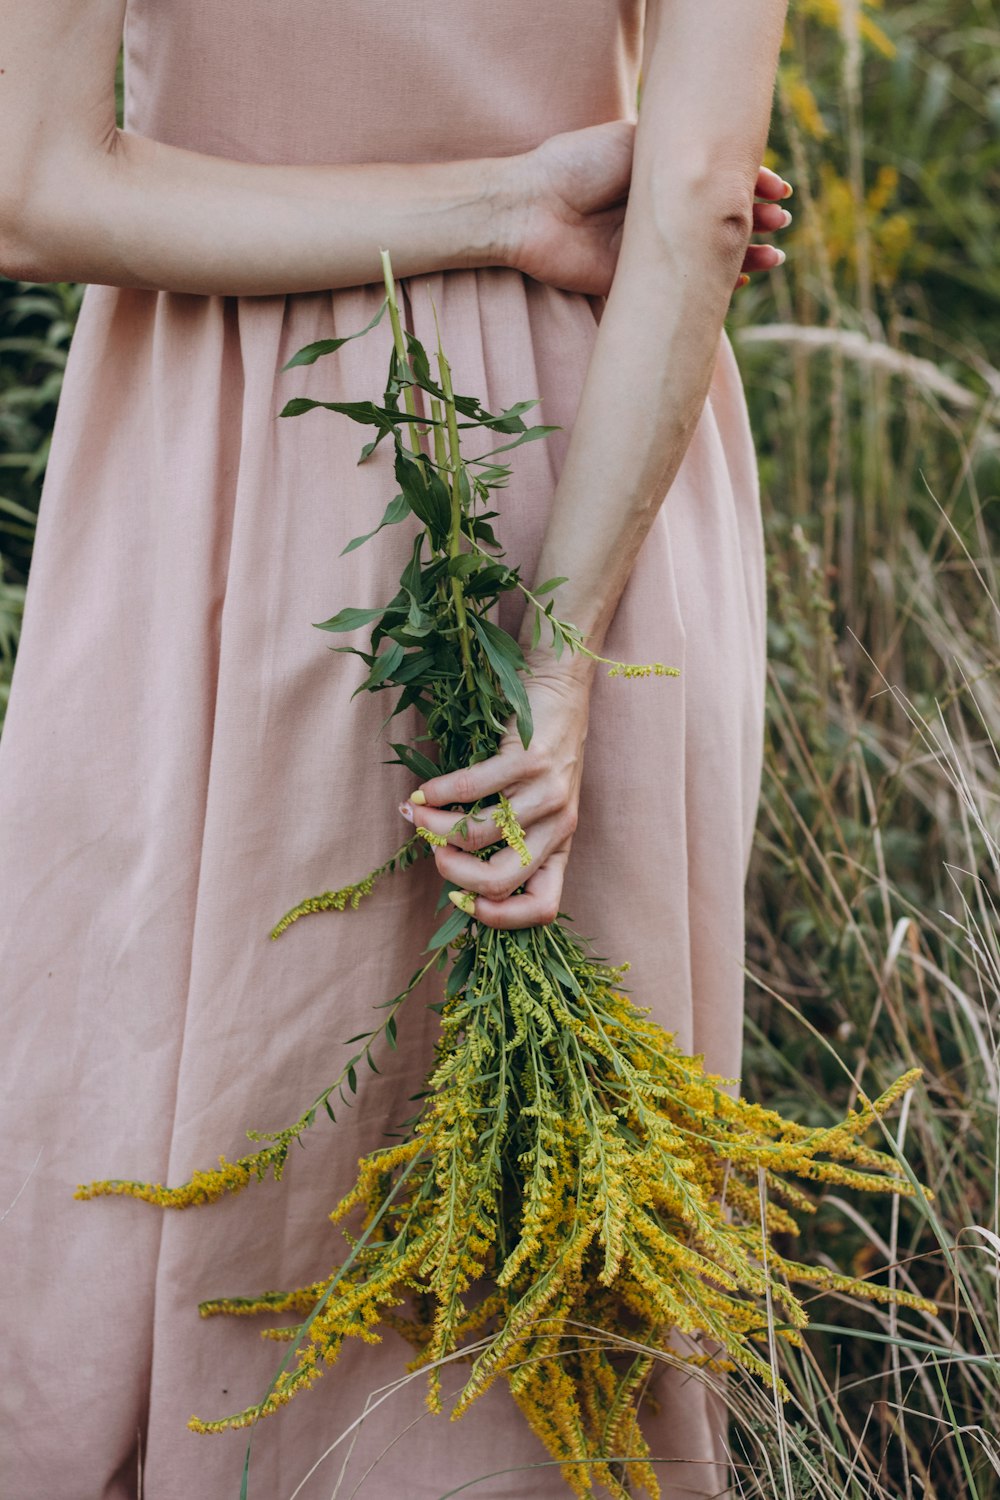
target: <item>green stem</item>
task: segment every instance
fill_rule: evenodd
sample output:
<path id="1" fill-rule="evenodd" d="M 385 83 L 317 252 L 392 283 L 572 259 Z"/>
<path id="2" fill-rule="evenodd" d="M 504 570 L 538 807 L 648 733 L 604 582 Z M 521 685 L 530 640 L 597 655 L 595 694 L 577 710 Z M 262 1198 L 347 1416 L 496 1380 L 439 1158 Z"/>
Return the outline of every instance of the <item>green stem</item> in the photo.
<path id="1" fill-rule="evenodd" d="M 460 554 L 462 533 L 462 514 L 460 478 L 461 468 L 460 444 L 450 367 L 442 349 L 439 330 L 437 354 L 441 386 L 444 393 L 450 463 L 451 510 L 448 543 L 448 556 L 453 559 Z M 450 580 L 457 625 L 460 650 L 467 689 L 471 697 L 475 690 L 471 654 L 471 643 L 463 587 L 460 579 L 453 575 Z"/>
<path id="2" fill-rule="evenodd" d="M 395 349 L 398 359 L 405 369 L 409 369 L 409 365 L 398 307 L 395 282 L 391 267 L 389 251 L 380 249 L 380 257 L 382 266 Z M 413 387 L 408 385 L 403 390 L 404 405 L 408 414 L 412 417 L 417 416 Z M 423 456 L 416 424 L 408 424 L 411 448 L 415 456 Z"/>
<path id="3" fill-rule="evenodd" d="M 380 252 L 396 355 L 404 368 L 410 369 L 399 314 L 395 283 L 388 250 Z M 451 578 L 451 592 L 458 624 L 460 647 L 466 686 L 471 699 L 474 689 L 468 627 L 465 612 L 465 602 L 460 580 Z M 449 539 L 449 557 L 457 554 L 460 535 L 460 494 L 457 475 L 453 475 L 451 525 Z M 447 466 L 447 451 L 441 425 L 433 425 L 431 429 L 435 463 L 440 471 Z M 448 371 L 448 383 L 441 382 L 448 399 L 449 438 L 454 433 L 453 451 L 457 453 L 458 439 L 452 388 Z M 427 457 L 423 452 L 417 425 L 411 424 L 409 428 L 411 448 L 419 463 L 420 472 L 426 482 L 424 463 Z M 405 386 L 403 393 L 405 407 L 409 415 L 416 416 L 413 386 Z M 437 398 L 430 396 L 431 415 L 435 424 L 440 424 L 441 410 Z M 444 583 L 440 578 L 434 588 L 439 600 L 444 603 Z M 432 555 L 434 551 L 434 538 L 429 525 L 425 530 Z M 442 353 L 438 336 L 439 359 L 444 360 Z M 458 516 L 456 520 L 456 492 L 458 496 Z"/>

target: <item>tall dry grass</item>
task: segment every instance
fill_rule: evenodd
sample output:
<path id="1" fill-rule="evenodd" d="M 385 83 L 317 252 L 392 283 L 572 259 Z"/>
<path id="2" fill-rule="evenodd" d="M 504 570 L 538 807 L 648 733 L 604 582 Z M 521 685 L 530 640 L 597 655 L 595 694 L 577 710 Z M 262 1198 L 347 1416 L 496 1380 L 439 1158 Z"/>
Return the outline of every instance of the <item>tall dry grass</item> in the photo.
<path id="1" fill-rule="evenodd" d="M 883 12 L 845 0 L 804 0 L 794 11 L 779 93 L 777 152 L 797 188 L 788 272 L 746 295 L 735 330 L 761 456 L 770 558 L 770 675 L 765 777 L 749 896 L 747 1090 L 818 1124 L 914 1062 L 926 1073 L 892 1130 L 896 1149 L 935 1193 L 933 1205 L 887 1204 L 828 1193 L 803 1234 L 807 1256 L 897 1280 L 939 1300 L 937 1320 L 817 1298 L 806 1349 L 779 1355 L 795 1399 L 782 1411 L 747 1381 L 738 1386 L 731 1437 L 740 1494 L 754 1498 L 1000 1496 L 1000 1229 L 997 1194 L 1000 991 L 998 760 L 1000 705 L 996 498 L 1000 476 L 1000 273 L 993 246 L 1000 167 L 1000 19 L 978 0 L 935 0 Z"/>

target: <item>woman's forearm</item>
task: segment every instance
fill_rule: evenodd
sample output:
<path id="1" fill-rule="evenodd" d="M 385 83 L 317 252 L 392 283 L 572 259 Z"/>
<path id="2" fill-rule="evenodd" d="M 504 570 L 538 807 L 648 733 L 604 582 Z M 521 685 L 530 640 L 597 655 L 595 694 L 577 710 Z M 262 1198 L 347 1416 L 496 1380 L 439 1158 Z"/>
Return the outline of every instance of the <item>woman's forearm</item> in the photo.
<path id="1" fill-rule="evenodd" d="M 730 205 L 713 189 L 699 214 L 695 208 L 686 238 L 683 225 L 666 241 L 649 220 L 635 225 L 623 244 L 614 283 L 602 316 L 537 568 L 537 578 L 566 577 L 557 597 L 557 614 L 580 627 L 590 648 L 598 651 L 638 552 L 672 483 L 700 414 L 712 376 L 732 284 L 748 239 L 752 202 L 734 197 Z M 698 191 L 691 187 L 688 201 L 695 206 Z"/>
<path id="2" fill-rule="evenodd" d="M 32 176 L 31 185 L 3 227 L 0 272 L 32 281 L 79 281 L 202 294 L 261 295 L 343 287 L 381 280 L 379 247 L 391 248 L 395 272 L 402 277 L 445 268 L 504 264 L 514 205 L 517 158 L 490 158 L 436 163 L 297 166 L 247 164 L 185 150 L 123 132 L 114 132 L 105 148 L 55 151 Z"/>
<path id="3" fill-rule="evenodd" d="M 643 90 L 630 193 L 618 263 L 598 331 L 539 562 L 539 578 L 568 577 L 558 596 L 558 612 L 583 630 L 591 649 L 599 648 L 635 559 L 682 461 L 710 385 L 731 288 L 752 231 L 756 164 L 765 144 L 786 0 L 648 0 Z"/>

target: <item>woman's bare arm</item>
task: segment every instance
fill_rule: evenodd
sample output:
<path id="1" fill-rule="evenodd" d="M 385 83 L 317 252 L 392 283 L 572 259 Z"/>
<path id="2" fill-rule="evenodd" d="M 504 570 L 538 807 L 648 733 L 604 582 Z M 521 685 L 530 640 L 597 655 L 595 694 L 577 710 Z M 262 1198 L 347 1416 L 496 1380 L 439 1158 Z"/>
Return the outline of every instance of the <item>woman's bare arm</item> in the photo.
<path id="1" fill-rule="evenodd" d="M 381 281 L 380 246 L 390 246 L 398 276 L 443 269 L 508 264 L 532 256 L 532 273 L 544 280 L 550 270 L 562 286 L 602 295 L 611 283 L 628 186 L 633 128 L 626 120 L 568 133 L 550 156 L 563 188 L 573 179 L 579 199 L 552 192 L 549 204 L 533 204 L 532 225 L 546 212 L 543 255 L 523 228 L 530 195 L 538 189 L 529 154 L 421 164 L 261 165 L 233 161 L 179 148 L 121 131 L 116 126 L 114 84 L 126 0 L 0 0 L 0 271 L 15 279 L 69 280 L 207 294 L 269 294 L 341 287 Z"/>
<path id="2" fill-rule="evenodd" d="M 539 563 L 539 577 L 568 576 L 559 598 L 559 611 L 583 630 L 592 648 L 599 648 L 638 551 L 680 465 L 707 394 L 732 285 L 751 234 L 754 185 L 766 140 L 786 0 L 651 0 L 647 7 L 646 85 L 636 137 L 631 191 L 618 266 L 598 334 Z"/>
<path id="3" fill-rule="evenodd" d="M 604 295 L 610 288 L 618 251 L 631 165 L 633 125 L 623 120 L 562 133 L 535 150 L 506 157 L 418 164 L 258 165 L 182 150 L 116 128 L 114 80 L 126 0 L 0 0 L 0 272 L 15 279 L 85 281 L 204 294 L 284 294 L 380 281 L 379 247 L 389 246 L 398 275 L 465 267 L 507 265 L 569 290 Z M 761 168 L 756 227 L 765 232 L 783 227 L 782 180 Z M 767 245 L 748 251 L 747 270 L 773 265 L 780 254 Z"/>
<path id="4" fill-rule="evenodd" d="M 648 0 L 644 95 L 635 140 L 632 181 L 618 265 L 598 333 L 538 565 L 539 578 L 568 577 L 558 596 L 559 614 L 578 625 L 598 651 L 633 563 L 683 458 L 708 390 L 731 289 L 751 231 L 754 182 L 766 138 L 786 0 Z M 563 872 L 575 823 L 592 665 L 585 657 L 536 651 L 529 657 L 535 675 L 528 681 L 536 732 L 528 751 L 510 734 L 496 757 L 458 775 L 435 778 L 421 789 L 429 805 L 406 812 L 436 832 L 448 834 L 456 819 L 444 808 L 504 790 L 526 830 L 535 866 L 522 895 L 510 896 L 524 877 L 517 853 L 504 848 L 484 863 L 455 844 L 434 853 L 443 876 L 478 894 L 476 916 L 493 926 L 521 926 L 552 919 L 558 908 Z M 464 843 L 465 850 L 497 841 L 491 819 L 485 819 Z"/>

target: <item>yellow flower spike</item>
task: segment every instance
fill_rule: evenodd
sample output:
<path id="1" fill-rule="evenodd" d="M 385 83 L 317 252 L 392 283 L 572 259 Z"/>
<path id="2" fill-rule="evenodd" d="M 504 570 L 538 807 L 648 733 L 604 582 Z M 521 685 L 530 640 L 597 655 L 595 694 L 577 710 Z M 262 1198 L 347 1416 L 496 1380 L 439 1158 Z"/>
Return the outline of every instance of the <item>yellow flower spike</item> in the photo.
<path id="1" fill-rule="evenodd" d="M 659 662 L 646 665 L 615 663 L 609 670 L 608 677 L 622 677 L 628 679 L 655 677 L 676 677 L 680 675 L 679 668 L 669 667 Z"/>
<path id="2" fill-rule="evenodd" d="M 447 837 L 436 833 L 425 827 L 419 827 L 416 831 L 416 836 L 424 840 L 429 844 L 435 847 L 446 847 L 448 843 Z"/>
<path id="3" fill-rule="evenodd" d="M 413 836 L 409 839 L 387 860 L 360 880 L 335 891 L 328 891 L 316 896 L 307 898 L 284 915 L 269 933 L 271 940 L 276 940 L 302 916 L 322 911 L 333 911 L 342 912 L 349 907 L 355 911 L 363 899 L 369 895 L 379 881 L 396 870 L 404 867 L 408 861 L 412 862 L 411 852 L 421 837 L 426 838 L 428 833 L 422 829 L 416 829 Z"/>
<path id="4" fill-rule="evenodd" d="M 475 917 L 475 897 L 473 893 L 462 890 L 453 890 L 448 893 L 449 898 L 456 908 L 471 917 Z"/>
<path id="5" fill-rule="evenodd" d="M 498 805 L 491 809 L 493 819 L 504 839 L 505 843 L 519 855 L 521 867 L 528 867 L 532 862 L 532 857 L 526 845 L 525 834 L 508 799 L 501 792 Z"/>

